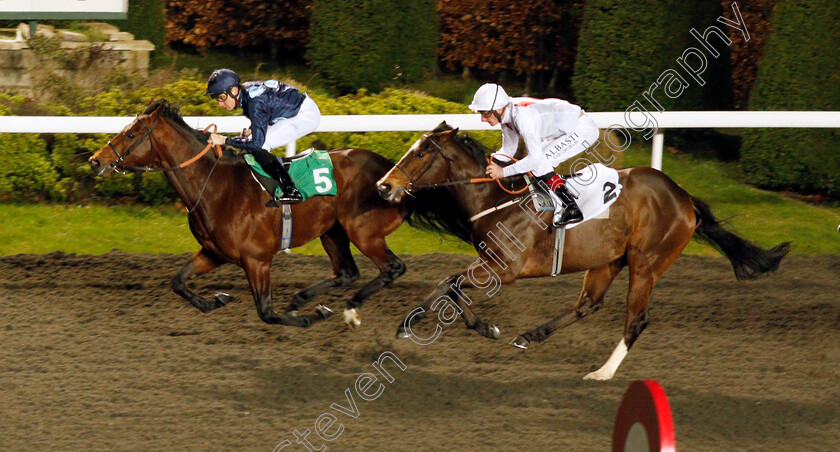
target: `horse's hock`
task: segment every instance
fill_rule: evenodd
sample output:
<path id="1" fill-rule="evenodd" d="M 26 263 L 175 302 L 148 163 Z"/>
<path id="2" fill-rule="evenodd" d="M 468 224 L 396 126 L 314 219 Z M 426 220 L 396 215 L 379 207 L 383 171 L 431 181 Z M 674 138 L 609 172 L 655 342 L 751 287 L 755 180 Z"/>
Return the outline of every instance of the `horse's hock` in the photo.
<path id="1" fill-rule="evenodd" d="M 84 25 L 93 33 L 85 34 L 59 29 L 46 25 L 38 24 L 36 35 L 48 38 L 60 38 L 60 49 L 71 50 L 96 46 L 106 54 L 113 55 L 119 66 L 129 70 L 136 70 L 145 75 L 148 73 L 150 52 L 156 47 L 148 40 L 135 40 L 133 34 L 121 31 L 115 26 L 105 23 L 88 23 Z M 0 29 L 0 90 L 26 94 L 33 90 L 31 71 L 39 66 L 38 59 L 26 41 L 30 38 L 30 26 L 21 22 L 15 29 Z"/>

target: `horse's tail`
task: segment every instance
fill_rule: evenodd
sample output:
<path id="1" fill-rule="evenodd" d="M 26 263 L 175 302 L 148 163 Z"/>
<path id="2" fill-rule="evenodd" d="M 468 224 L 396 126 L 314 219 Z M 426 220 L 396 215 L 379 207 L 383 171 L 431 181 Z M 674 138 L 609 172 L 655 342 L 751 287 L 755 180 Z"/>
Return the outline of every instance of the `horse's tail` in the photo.
<path id="1" fill-rule="evenodd" d="M 738 280 L 752 279 L 764 273 L 777 270 L 781 259 L 791 250 L 791 242 L 785 242 L 777 245 L 769 250 L 763 249 L 727 229 L 723 223 L 714 217 L 706 203 L 696 197 L 691 197 L 697 223 L 694 235 L 695 239 L 709 244 L 727 257 L 731 262 Z"/>

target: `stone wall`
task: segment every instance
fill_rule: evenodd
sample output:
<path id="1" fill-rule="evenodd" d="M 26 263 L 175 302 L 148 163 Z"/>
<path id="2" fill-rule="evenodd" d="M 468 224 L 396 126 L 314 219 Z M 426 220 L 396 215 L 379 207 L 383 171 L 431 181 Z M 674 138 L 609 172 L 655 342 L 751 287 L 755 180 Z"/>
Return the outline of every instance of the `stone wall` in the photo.
<path id="1" fill-rule="evenodd" d="M 156 47 L 148 40 L 134 40 L 132 33 L 122 32 L 115 26 L 105 23 L 88 23 L 88 27 L 105 41 L 93 41 L 86 35 L 39 24 L 36 34 L 40 36 L 61 38 L 61 49 L 74 49 L 83 47 L 100 46 L 104 52 L 114 52 L 115 59 L 120 66 L 130 70 L 137 70 L 146 75 L 148 74 L 150 53 Z M 30 28 L 28 24 L 21 23 L 16 29 L 0 29 L 0 91 L 24 94 L 31 93 L 33 88 L 31 78 L 32 71 L 37 70 L 38 60 L 26 42 L 30 35 Z"/>

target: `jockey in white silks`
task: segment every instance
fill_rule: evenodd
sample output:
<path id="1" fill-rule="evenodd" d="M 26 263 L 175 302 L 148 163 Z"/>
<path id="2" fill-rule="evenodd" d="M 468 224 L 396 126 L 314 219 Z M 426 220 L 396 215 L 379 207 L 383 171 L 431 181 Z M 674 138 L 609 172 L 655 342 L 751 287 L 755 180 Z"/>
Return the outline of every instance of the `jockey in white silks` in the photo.
<path id="1" fill-rule="evenodd" d="M 557 206 L 553 219 L 553 226 L 558 227 L 582 221 L 583 216 L 574 198 L 565 187 L 565 180 L 553 171 L 559 164 L 583 152 L 599 139 L 598 125 L 580 107 L 560 99 L 538 99 L 523 97 L 510 98 L 501 86 L 488 82 L 478 89 L 469 108 L 481 115 L 482 121 L 494 126 L 501 124 L 502 136 L 502 148 L 491 156 L 502 163 L 508 161 L 516 153 L 520 136 L 526 144 L 527 156 L 517 162 L 503 168 L 492 162 L 487 167 L 487 175 L 494 179 L 532 172 L 536 178 L 547 184 Z"/>

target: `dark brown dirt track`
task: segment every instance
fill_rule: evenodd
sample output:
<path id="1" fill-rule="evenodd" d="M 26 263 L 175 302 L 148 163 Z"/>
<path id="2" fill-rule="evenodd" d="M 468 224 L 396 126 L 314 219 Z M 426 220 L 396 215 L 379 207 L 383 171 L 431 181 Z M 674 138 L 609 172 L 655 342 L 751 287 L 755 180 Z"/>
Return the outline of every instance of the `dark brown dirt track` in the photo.
<path id="1" fill-rule="evenodd" d="M 336 450 L 420 451 L 467 450 L 520 451 L 531 450 L 608 451 L 612 425 L 623 392 L 634 379 L 655 379 L 663 385 L 672 403 L 678 451 L 840 451 L 840 257 L 788 257 L 776 275 L 740 284 L 724 259 L 682 257 L 662 279 L 653 294 L 651 323 L 611 382 L 589 382 L 580 378 L 601 365 L 621 337 L 627 280 L 626 270 L 612 287 L 604 309 L 524 353 L 507 345 L 508 340 L 568 308 L 579 292 L 582 274 L 549 279 L 520 281 L 489 300 L 471 291 L 479 315 L 500 325 L 502 341 L 486 340 L 457 323 L 445 327 L 443 336 L 429 347 L 392 339 L 398 322 L 444 277 L 469 265 L 470 257 L 443 255 L 407 256 L 408 273 L 365 305 L 361 331 L 348 331 L 338 316 L 307 330 L 268 326 L 259 321 L 242 270 L 229 265 L 196 280 L 200 293 L 229 292 L 238 299 L 214 313 L 202 314 L 171 292 L 168 281 L 188 256 L 111 253 L 102 256 L 20 255 L 0 258 L 0 450 L 271 450 L 285 438 L 294 443 L 283 450 L 307 450 L 295 442 L 294 431 L 312 430 L 321 413 L 335 413 L 345 429 L 337 439 L 327 443 L 310 432 L 312 446 Z M 360 415 L 354 419 L 329 408 L 332 403 L 347 405 L 344 392 L 386 350 L 394 352 L 408 367 L 403 372 L 391 367 L 395 379 L 374 402 L 354 398 Z M 274 263 L 274 297 L 284 304 L 292 293 L 330 273 L 327 258 L 279 254 Z M 322 298 L 339 312 L 352 288 Z M 371 264 L 360 257 L 363 279 L 376 275 Z"/>

